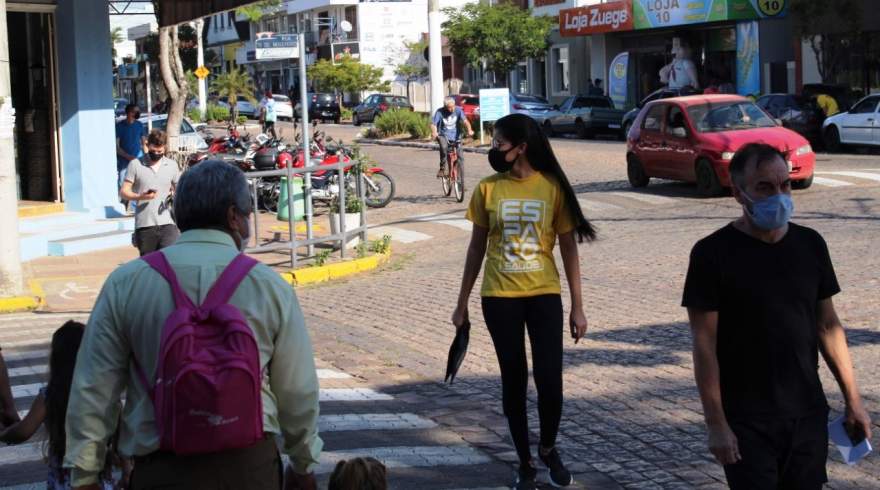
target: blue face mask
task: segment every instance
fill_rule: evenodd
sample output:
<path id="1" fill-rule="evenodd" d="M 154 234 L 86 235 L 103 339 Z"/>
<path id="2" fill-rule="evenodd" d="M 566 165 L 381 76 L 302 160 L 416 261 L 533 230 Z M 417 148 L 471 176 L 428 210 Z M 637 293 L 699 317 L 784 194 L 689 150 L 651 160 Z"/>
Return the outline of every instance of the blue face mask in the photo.
<path id="1" fill-rule="evenodd" d="M 752 222 L 757 227 L 764 230 L 772 230 L 780 228 L 786 225 L 789 221 L 793 212 L 794 206 L 790 195 L 782 193 L 773 195 L 763 199 L 755 201 L 742 190 L 742 194 L 751 206 L 744 206 L 744 207 Z"/>

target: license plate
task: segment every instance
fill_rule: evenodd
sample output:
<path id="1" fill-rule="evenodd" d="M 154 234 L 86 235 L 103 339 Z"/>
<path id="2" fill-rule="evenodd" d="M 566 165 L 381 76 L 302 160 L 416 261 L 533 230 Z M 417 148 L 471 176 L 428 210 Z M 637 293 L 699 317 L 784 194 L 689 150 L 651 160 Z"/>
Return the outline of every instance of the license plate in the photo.
<path id="1" fill-rule="evenodd" d="M 621 127 L 621 125 L 617 124 L 610 124 L 609 123 L 608 128 L 615 129 L 620 129 Z"/>

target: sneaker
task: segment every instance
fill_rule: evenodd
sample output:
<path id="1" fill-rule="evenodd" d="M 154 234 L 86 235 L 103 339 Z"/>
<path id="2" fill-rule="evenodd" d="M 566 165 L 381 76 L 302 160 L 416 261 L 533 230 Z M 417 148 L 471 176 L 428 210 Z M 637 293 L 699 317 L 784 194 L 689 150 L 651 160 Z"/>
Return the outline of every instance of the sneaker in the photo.
<path id="1" fill-rule="evenodd" d="M 512 488 L 514 490 L 536 490 L 536 481 L 537 471 L 529 462 L 524 464 L 520 464 L 517 474 L 517 478 Z"/>
<path id="2" fill-rule="evenodd" d="M 437 174 L 437 178 L 442 178 L 447 176 L 446 167 L 445 165 L 444 165 L 440 167 Z"/>
<path id="3" fill-rule="evenodd" d="M 539 456 L 542 462 L 546 465 L 549 470 L 550 484 L 555 487 L 563 487 L 573 484 L 573 478 L 569 470 L 567 470 L 562 462 L 558 452 L 555 447 L 549 453 L 543 454 L 539 447 Z"/>

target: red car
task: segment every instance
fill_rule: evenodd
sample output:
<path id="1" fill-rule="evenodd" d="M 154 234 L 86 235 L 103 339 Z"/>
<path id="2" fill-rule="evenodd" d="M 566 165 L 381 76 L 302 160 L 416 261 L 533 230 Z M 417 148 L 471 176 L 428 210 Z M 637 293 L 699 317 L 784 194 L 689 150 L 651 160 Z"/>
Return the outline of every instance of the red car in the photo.
<path id="1" fill-rule="evenodd" d="M 479 96 L 472 94 L 459 94 L 450 96 L 455 99 L 455 104 L 463 109 L 463 111 L 468 121 L 473 122 L 479 118 Z"/>
<path id="2" fill-rule="evenodd" d="M 747 143 L 766 143 L 775 147 L 786 156 L 794 189 L 806 189 L 812 184 L 815 165 L 815 155 L 808 141 L 800 135 L 779 125 L 770 116 L 748 99 L 733 95 L 697 95 L 652 101 L 640 112 L 627 137 L 627 178 L 633 187 L 647 186 L 651 177 L 655 177 L 696 183 L 700 193 L 705 196 L 718 196 L 730 187 L 729 163 L 738 149 Z"/>

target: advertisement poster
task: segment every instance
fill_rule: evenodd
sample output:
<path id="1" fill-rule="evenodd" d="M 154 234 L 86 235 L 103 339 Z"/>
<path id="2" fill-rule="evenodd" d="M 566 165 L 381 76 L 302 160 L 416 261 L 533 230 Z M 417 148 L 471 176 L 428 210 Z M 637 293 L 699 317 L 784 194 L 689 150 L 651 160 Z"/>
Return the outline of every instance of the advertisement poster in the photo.
<path id="1" fill-rule="evenodd" d="M 609 67 L 608 86 L 609 95 L 613 102 L 615 107 L 619 109 L 625 107 L 627 99 L 628 87 L 629 59 L 629 53 L 625 52 L 616 56 Z"/>
<path id="2" fill-rule="evenodd" d="M 705 0 L 701 1 L 683 0 L 633 0 L 634 29 L 645 29 L 730 20 L 751 20 L 785 16 L 788 0 Z"/>
<path id="3" fill-rule="evenodd" d="M 759 94 L 761 90 L 759 48 L 759 26 L 757 21 L 749 21 L 737 24 L 737 60 L 736 64 L 737 78 L 737 92 L 741 95 Z"/>
<path id="4" fill-rule="evenodd" d="M 510 96 L 508 88 L 499 88 L 495 89 L 480 89 L 479 93 L 480 105 L 480 118 L 481 122 L 494 121 L 510 114 Z"/>

